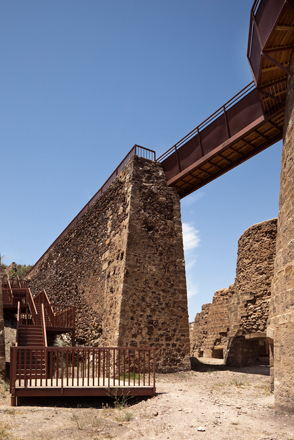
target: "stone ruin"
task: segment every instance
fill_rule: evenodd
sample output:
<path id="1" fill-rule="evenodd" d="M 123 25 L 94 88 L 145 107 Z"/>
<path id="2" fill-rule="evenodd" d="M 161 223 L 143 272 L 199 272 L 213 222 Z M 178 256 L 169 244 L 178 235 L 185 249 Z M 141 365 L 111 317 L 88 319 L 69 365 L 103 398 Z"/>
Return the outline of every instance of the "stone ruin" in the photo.
<path id="1" fill-rule="evenodd" d="M 269 304 L 271 296 L 271 285 L 274 272 L 274 262 L 276 251 L 277 219 L 273 219 L 252 226 L 243 233 L 238 242 L 238 253 L 235 283 L 227 288 L 219 290 L 215 293 L 211 304 L 203 304 L 201 313 L 196 314 L 191 337 L 191 355 L 195 357 L 216 358 L 224 359 L 225 363 L 232 366 L 244 366 L 257 359 L 269 356 L 269 349 L 266 332 L 269 315 Z"/>

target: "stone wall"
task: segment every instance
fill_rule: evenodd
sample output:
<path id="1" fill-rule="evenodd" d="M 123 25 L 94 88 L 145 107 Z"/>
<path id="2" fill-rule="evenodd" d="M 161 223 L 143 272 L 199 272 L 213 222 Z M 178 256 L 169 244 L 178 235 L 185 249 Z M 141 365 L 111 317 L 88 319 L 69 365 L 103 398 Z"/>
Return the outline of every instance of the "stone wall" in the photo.
<path id="1" fill-rule="evenodd" d="M 0 277 L 0 378 L 5 379 L 6 377 L 6 368 L 5 347 L 5 343 L 4 324 L 3 306 L 2 285 L 2 281 Z"/>
<path id="2" fill-rule="evenodd" d="M 276 255 L 272 288 L 272 295 L 270 307 L 270 319 L 267 334 L 272 344 L 274 357 L 271 361 L 271 373 L 274 380 L 275 404 L 275 410 L 294 413 L 294 298 L 294 203 L 294 187 L 293 183 L 294 177 L 294 76 L 288 79 L 288 89 L 286 105 L 283 139 L 282 164 L 280 180 L 280 191 L 278 225 Z M 291 62 L 291 70 L 294 71 L 294 56 Z"/>
<path id="3" fill-rule="evenodd" d="M 223 350 L 227 348 L 227 335 L 229 328 L 229 317 L 228 306 L 231 293 L 229 287 L 215 292 L 212 303 L 203 305 L 201 313 L 196 315 L 192 337 L 191 351 L 191 355 L 197 357 L 211 358 L 212 357 L 223 357 Z"/>
<path id="4" fill-rule="evenodd" d="M 235 366 L 244 365 L 251 362 L 259 357 L 268 356 L 268 344 L 266 340 L 266 329 L 269 312 L 269 303 L 271 295 L 271 284 L 273 275 L 276 247 L 277 219 L 273 219 L 254 225 L 246 230 L 239 240 L 238 245 L 238 255 L 235 282 L 233 286 L 233 294 L 230 301 L 229 313 L 230 315 L 230 330 L 229 335 L 230 341 L 227 352 L 227 364 Z"/>
<path id="5" fill-rule="evenodd" d="M 207 326 L 209 309 L 212 304 L 208 303 L 202 305 L 201 313 L 197 313 L 193 324 L 193 328 L 190 340 L 191 346 L 191 356 L 199 357 L 203 357 L 204 348 L 207 335 Z"/>
<path id="6" fill-rule="evenodd" d="M 189 368 L 189 331 L 185 271 L 179 197 L 174 189 L 168 187 L 160 164 L 135 156 L 128 163 L 119 175 L 106 191 L 84 215 L 72 229 L 50 250 L 45 259 L 40 261 L 29 274 L 31 290 L 34 296 L 45 287 L 51 302 L 73 304 L 77 306 L 76 323 L 77 328 L 76 335 L 78 344 L 118 346 L 155 346 L 156 350 L 158 371 L 175 371 Z"/>
<path id="7" fill-rule="evenodd" d="M 193 335 L 192 355 L 196 356 L 202 353 L 204 357 L 223 357 L 228 365 L 237 366 L 245 365 L 262 356 L 268 356 L 268 344 L 266 338 L 266 329 L 269 312 L 269 303 L 271 292 L 271 283 L 273 275 L 277 227 L 277 219 L 273 219 L 252 226 L 243 233 L 238 242 L 238 252 L 235 283 L 227 289 L 223 289 L 216 292 L 211 305 L 205 305 L 204 316 L 197 317 L 197 322 L 205 322 L 204 328 L 200 330 L 196 325 Z"/>

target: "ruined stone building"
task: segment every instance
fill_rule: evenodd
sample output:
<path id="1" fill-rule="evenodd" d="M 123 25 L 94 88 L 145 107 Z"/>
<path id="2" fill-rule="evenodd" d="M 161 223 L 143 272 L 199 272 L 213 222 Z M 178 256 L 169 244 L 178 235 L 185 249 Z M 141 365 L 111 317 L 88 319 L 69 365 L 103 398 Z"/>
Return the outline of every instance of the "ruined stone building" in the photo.
<path id="1" fill-rule="evenodd" d="M 269 352 L 266 331 L 269 314 L 269 304 L 271 296 L 271 284 L 274 272 L 274 264 L 277 228 L 277 218 L 254 225 L 245 231 L 238 241 L 238 253 L 235 283 L 227 288 L 217 291 L 214 295 L 212 303 L 203 305 L 201 313 L 196 314 L 191 343 L 191 355 L 197 357 L 208 357 L 225 359 L 227 365 L 245 365 L 261 357 L 269 357 Z"/>
<path id="2" fill-rule="evenodd" d="M 223 106 L 223 111 L 208 125 L 202 123 L 171 149 L 172 154 L 166 157 L 166 170 L 160 163 L 133 156 L 108 188 L 78 220 L 70 230 L 51 246 L 45 257 L 38 261 L 29 274 L 30 287 L 34 295 L 45 288 L 51 302 L 76 305 L 77 342 L 81 344 L 114 346 L 150 346 L 156 348 L 157 370 L 165 372 L 189 368 L 190 345 L 182 229 L 180 211 L 180 196 L 184 197 L 281 139 L 283 130 L 283 147 L 278 222 L 274 219 L 252 226 L 240 237 L 235 281 L 233 285 L 216 292 L 212 303 L 204 305 L 201 313 L 196 316 L 192 333 L 192 355 L 197 356 L 224 358 L 229 365 L 243 365 L 258 357 L 270 354 L 271 375 L 275 394 L 275 410 L 294 412 L 294 169 L 294 59 L 293 55 L 294 29 L 294 0 L 272 0 L 268 1 L 255 1 L 251 13 L 248 56 L 256 87 L 249 92 L 233 105 Z M 1 304 L 0 306 L 0 347 L 3 342 Z"/>

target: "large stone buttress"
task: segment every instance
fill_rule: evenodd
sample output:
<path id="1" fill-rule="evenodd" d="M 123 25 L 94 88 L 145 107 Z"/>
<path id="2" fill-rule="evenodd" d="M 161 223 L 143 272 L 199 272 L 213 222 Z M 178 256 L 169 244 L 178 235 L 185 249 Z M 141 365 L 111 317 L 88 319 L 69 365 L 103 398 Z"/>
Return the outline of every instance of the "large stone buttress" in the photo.
<path id="1" fill-rule="evenodd" d="M 77 223 L 49 252 L 44 259 L 39 262 L 30 273 L 30 285 L 34 295 L 44 288 L 52 302 L 74 303 L 77 307 L 77 342 L 88 345 L 129 346 L 150 346 L 156 348 L 157 370 L 165 372 L 190 368 L 189 347 L 189 332 L 185 268 L 179 196 L 173 188 L 168 187 L 161 165 L 156 162 L 134 156 L 110 186 Z"/>

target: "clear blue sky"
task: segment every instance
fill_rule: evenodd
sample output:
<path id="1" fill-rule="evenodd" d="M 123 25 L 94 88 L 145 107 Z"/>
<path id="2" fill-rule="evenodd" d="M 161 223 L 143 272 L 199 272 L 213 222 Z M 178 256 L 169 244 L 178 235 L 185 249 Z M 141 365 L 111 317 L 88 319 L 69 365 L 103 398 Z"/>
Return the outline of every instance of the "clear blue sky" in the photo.
<path id="1" fill-rule="evenodd" d="M 25 0 L 0 0 L 0 39 L 1 49 L 0 94 L 1 203 L 0 220 L 0 253 L 5 255 L 4 263 L 34 264 L 48 247 L 104 182 L 135 143 L 157 151 L 158 156 L 169 148 L 250 82 L 252 78 L 246 56 L 251 0 L 150 0 L 145 2 L 136 0 Z M 237 253 L 237 239 L 252 224 L 277 216 L 281 147 L 280 142 L 182 201 L 182 218 L 184 222 L 190 322 L 203 304 L 211 301 L 215 290 L 228 286 L 234 282 Z"/>

